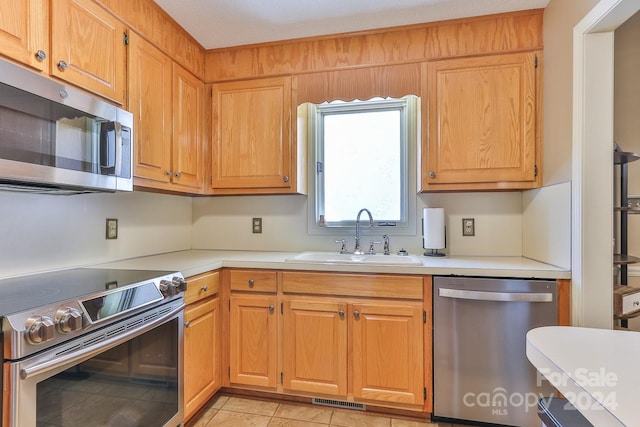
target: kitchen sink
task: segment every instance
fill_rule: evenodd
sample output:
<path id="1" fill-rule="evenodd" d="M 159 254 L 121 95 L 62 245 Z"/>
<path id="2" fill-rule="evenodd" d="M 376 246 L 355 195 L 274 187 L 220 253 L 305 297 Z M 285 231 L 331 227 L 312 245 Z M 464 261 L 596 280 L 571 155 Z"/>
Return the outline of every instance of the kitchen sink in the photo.
<path id="1" fill-rule="evenodd" d="M 376 254 L 372 255 L 368 254 L 360 255 L 346 253 L 342 254 L 333 252 L 303 252 L 291 258 L 286 259 L 287 262 L 311 263 L 322 264 L 349 264 L 381 266 L 421 266 L 422 262 L 419 257 L 412 255 L 399 255 L 395 254 L 389 255 Z"/>

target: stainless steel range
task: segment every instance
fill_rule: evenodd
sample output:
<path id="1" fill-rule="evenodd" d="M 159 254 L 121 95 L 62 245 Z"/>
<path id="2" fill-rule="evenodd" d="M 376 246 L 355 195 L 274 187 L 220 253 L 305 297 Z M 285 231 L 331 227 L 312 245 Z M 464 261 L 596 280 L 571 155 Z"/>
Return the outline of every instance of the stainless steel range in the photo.
<path id="1" fill-rule="evenodd" d="M 80 268 L 0 280 L 0 315 L 2 319 L 2 337 L 1 342 L 3 396 L 1 418 L 3 427 L 71 426 L 181 426 L 183 419 L 183 400 L 182 369 L 183 337 L 182 333 L 185 281 L 180 272 Z"/>

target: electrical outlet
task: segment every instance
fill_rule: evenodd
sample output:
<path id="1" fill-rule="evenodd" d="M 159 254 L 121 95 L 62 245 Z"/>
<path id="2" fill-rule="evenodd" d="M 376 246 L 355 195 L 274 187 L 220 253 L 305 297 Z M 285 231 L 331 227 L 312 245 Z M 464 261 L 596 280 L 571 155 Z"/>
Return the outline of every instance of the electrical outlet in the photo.
<path id="1" fill-rule="evenodd" d="M 474 236 L 475 234 L 475 219 L 473 218 L 463 218 L 462 221 L 462 235 L 465 236 Z"/>
<path id="2" fill-rule="evenodd" d="M 117 219 L 107 218 L 106 221 L 106 239 L 117 239 L 118 235 L 118 221 Z"/>
<path id="3" fill-rule="evenodd" d="M 262 233 L 262 218 L 253 218 L 252 221 L 252 231 L 255 235 L 256 234 Z"/>

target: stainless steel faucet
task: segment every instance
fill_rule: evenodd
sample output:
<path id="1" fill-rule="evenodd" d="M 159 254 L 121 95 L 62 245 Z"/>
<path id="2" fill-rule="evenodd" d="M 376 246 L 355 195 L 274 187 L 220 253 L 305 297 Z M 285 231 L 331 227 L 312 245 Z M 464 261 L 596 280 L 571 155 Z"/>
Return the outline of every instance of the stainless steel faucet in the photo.
<path id="1" fill-rule="evenodd" d="M 360 244 L 360 217 L 363 212 L 366 212 L 369 217 L 369 227 L 372 228 L 373 226 L 373 218 L 369 210 L 364 208 L 358 212 L 356 220 L 356 226 L 355 245 L 353 253 L 357 255 L 362 255 L 366 253 L 361 249 Z"/>

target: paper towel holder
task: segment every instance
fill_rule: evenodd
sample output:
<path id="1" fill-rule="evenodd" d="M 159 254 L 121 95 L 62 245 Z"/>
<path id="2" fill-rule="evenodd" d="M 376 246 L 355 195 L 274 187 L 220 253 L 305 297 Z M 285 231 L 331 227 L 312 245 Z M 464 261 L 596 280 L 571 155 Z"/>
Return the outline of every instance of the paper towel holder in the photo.
<path id="1" fill-rule="evenodd" d="M 424 208 L 423 213 L 422 229 L 423 239 L 423 248 L 426 249 L 423 256 L 436 257 L 444 257 L 447 255 L 438 250 L 446 248 L 446 230 L 444 208 Z"/>
<path id="2" fill-rule="evenodd" d="M 425 251 L 423 255 L 425 256 L 434 257 L 445 257 L 446 255 L 445 253 L 439 252 L 439 249 L 432 249 Z"/>

